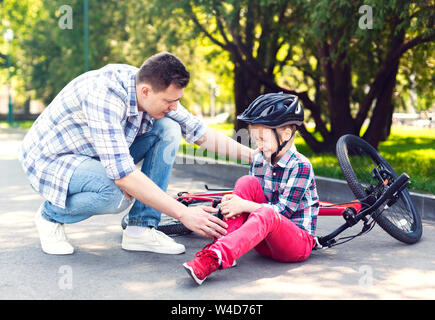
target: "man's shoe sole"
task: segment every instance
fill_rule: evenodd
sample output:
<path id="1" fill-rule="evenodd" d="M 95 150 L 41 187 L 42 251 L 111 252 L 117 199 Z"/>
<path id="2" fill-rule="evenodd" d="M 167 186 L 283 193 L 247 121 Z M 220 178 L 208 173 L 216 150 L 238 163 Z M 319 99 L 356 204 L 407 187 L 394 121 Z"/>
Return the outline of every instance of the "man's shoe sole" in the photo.
<path id="1" fill-rule="evenodd" d="M 70 255 L 74 253 L 74 249 L 66 251 L 60 252 L 53 250 L 53 251 L 45 249 L 41 243 L 41 248 L 44 253 L 50 255 Z"/>
<path id="2" fill-rule="evenodd" d="M 127 244 L 129 245 L 122 244 L 122 249 L 123 249 L 127 251 L 141 251 L 157 253 L 164 254 L 174 254 L 172 255 L 185 253 L 185 248 L 177 250 L 166 248 L 159 247 L 155 246 L 150 246 L 139 244 Z"/>

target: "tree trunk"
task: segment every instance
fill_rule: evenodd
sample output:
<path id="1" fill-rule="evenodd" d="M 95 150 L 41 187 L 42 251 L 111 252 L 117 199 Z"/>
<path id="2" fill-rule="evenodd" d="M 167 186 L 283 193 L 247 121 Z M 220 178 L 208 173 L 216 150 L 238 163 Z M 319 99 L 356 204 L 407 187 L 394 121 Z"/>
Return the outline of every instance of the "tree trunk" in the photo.
<path id="1" fill-rule="evenodd" d="M 251 73 L 245 68 L 241 67 L 236 63 L 234 70 L 234 91 L 235 107 L 235 117 L 240 114 L 248 107 L 251 102 L 261 94 L 261 86 L 260 82 L 257 78 L 253 77 Z M 235 125 L 234 129 L 237 133 L 240 129 L 247 128 L 247 123 L 235 120 Z"/>
<path id="2" fill-rule="evenodd" d="M 27 97 L 24 105 L 24 115 L 26 116 L 30 115 L 30 103 L 31 101 L 30 97 Z"/>
<path id="3" fill-rule="evenodd" d="M 333 141 L 334 145 L 341 136 L 345 134 L 356 134 L 354 119 L 352 118 L 350 110 L 351 75 L 351 68 L 349 63 L 342 63 L 340 58 L 333 66 L 333 82 L 331 88 L 330 87 L 332 97 L 330 98 L 329 109 L 331 128 L 331 133 L 333 137 Z"/>
<path id="4" fill-rule="evenodd" d="M 375 107 L 370 122 L 369 126 L 363 136 L 363 139 L 369 143 L 378 150 L 379 142 L 384 141 L 389 137 L 392 120 L 392 115 L 394 111 L 394 106 L 392 102 L 392 98 L 396 82 L 396 76 L 398 71 L 399 61 L 395 62 L 394 70 L 390 74 L 384 83 L 383 87 L 377 97 Z"/>
<path id="5" fill-rule="evenodd" d="M 346 61 L 346 53 L 341 53 L 334 63 L 331 59 L 331 52 L 334 53 L 334 45 L 330 45 L 326 42 L 318 44 L 318 51 L 322 68 L 323 75 L 325 79 L 325 83 L 331 128 L 329 134 L 322 143 L 317 152 L 334 152 L 336 143 L 341 136 L 345 134 L 357 134 L 355 126 L 355 122 L 351 115 L 350 108 L 351 78 L 351 69 L 350 62 Z"/>
<path id="6" fill-rule="evenodd" d="M 394 58 L 391 58 L 394 54 L 403 44 L 405 36 L 404 30 L 402 29 L 396 34 L 392 34 L 390 53 L 386 56 L 385 64 L 391 65 L 390 71 L 383 76 L 385 80 L 379 84 L 380 87 L 376 95 L 376 102 L 370 122 L 369 126 L 363 136 L 363 139 L 370 143 L 374 148 L 378 149 L 379 143 L 380 141 L 384 141 L 389 137 L 392 120 L 392 115 L 394 111 L 394 106 L 392 103 L 392 98 L 396 82 L 396 78 L 398 71 L 400 59 L 400 55 Z M 395 25 L 399 25 L 400 20 L 397 20 Z"/>

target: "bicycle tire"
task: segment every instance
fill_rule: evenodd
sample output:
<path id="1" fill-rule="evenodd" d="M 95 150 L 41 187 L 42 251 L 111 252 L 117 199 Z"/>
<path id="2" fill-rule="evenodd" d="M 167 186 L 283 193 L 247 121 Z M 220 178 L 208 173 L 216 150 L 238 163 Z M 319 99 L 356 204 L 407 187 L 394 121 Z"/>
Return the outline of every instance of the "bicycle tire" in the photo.
<path id="1" fill-rule="evenodd" d="M 381 156 L 377 150 L 364 140 L 357 136 L 348 134 L 341 137 L 338 141 L 336 147 L 337 158 L 341 169 L 349 187 L 358 200 L 362 200 L 368 196 L 372 187 L 371 182 L 375 183 L 371 173 L 372 167 L 367 170 L 366 163 L 363 164 L 364 170 L 360 170 L 356 166 L 356 161 L 367 161 L 381 170 L 385 169 L 389 171 L 394 180 L 398 177 L 389 163 Z M 394 238 L 407 244 L 413 244 L 419 241 L 422 235 L 422 226 L 421 217 L 414 204 L 407 189 L 404 189 L 401 193 L 397 202 L 380 214 L 375 214 L 374 218 L 381 228 Z M 371 172 L 368 176 L 366 171 Z M 390 180 L 388 184 L 392 184 Z"/>
<path id="2" fill-rule="evenodd" d="M 192 233 L 192 231 L 186 227 L 179 221 L 169 216 L 162 214 L 162 218 L 158 226 L 157 230 L 161 231 L 167 235 L 174 236 L 186 235 Z"/>
<path id="3" fill-rule="evenodd" d="M 156 229 L 168 235 L 171 236 L 187 235 L 193 232 L 185 226 L 178 220 L 169 216 L 162 214 L 160 223 Z M 122 229 L 126 229 L 128 222 L 128 214 L 124 215 L 121 221 L 121 225 Z M 206 205 L 207 201 L 196 201 L 196 202 L 186 206 Z"/>

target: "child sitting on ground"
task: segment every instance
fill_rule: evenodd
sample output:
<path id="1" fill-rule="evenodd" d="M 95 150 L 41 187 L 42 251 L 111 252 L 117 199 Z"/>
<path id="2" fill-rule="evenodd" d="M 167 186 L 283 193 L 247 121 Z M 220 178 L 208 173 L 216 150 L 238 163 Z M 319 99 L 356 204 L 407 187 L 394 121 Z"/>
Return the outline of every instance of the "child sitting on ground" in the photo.
<path id="1" fill-rule="evenodd" d="M 232 194 L 224 196 L 221 203 L 221 211 L 228 226 L 226 235 L 205 246 L 203 250 L 196 253 L 196 258 L 183 264 L 188 273 L 200 285 L 212 272 L 233 266 L 238 258 L 253 248 L 261 255 L 283 262 L 298 262 L 308 258 L 314 245 L 314 239 L 319 203 L 312 166 L 309 160 L 297 151 L 294 145 L 296 126 L 300 126 L 304 119 L 304 112 L 296 96 L 282 93 L 271 93 L 260 96 L 254 100 L 238 119 L 249 123 L 251 135 L 261 152 L 255 157 L 251 165 L 249 175 L 238 178 Z"/>

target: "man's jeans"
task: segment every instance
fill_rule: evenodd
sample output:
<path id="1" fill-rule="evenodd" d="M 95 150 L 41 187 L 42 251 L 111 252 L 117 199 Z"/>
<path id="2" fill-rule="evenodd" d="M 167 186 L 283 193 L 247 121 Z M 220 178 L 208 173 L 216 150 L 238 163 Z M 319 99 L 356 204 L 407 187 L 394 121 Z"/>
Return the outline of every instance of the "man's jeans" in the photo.
<path id="1" fill-rule="evenodd" d="M 86 219 L 94 215 L 119 213 L 127 209 L 132 203 L 116 185 L 113 180 L 109 179 L 101 162 L 92 158 L 84 161 L 75 171 L 69 183 L 68 192 L 65 209 L 52 205 L 48 200 L 44 202 L 42 213 L 43 217 L 52 222 L 67 223 L 75 223 Z M 162 190 L 166 191 L 174 161 L 178 150 L 181 138 L 181 129 L 178 123 L 166 117 L 155 121 L 151 131 L 136 138 L 130 148 L 130 152 L 135 164 L 143 160 L 141 171 L 159 186 Z M 136 200 L 129 212 L 129 225 L 144 226 L 157 226 L 160 221 L 161 213 L 154 209 Z"/>

